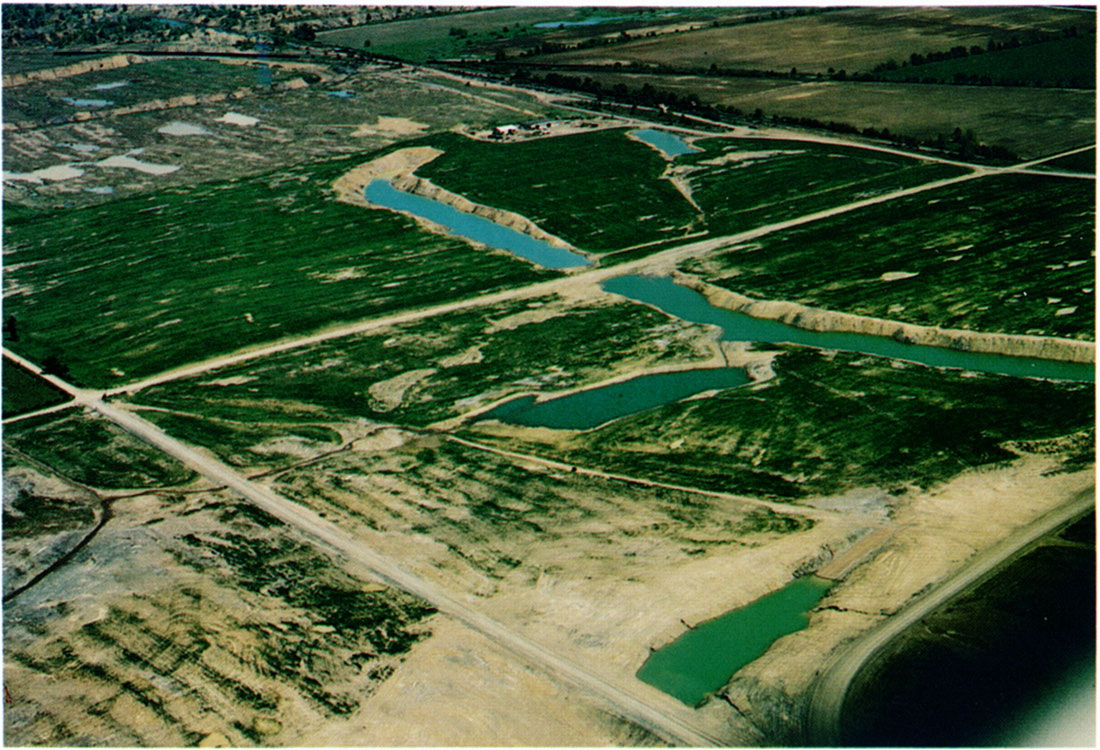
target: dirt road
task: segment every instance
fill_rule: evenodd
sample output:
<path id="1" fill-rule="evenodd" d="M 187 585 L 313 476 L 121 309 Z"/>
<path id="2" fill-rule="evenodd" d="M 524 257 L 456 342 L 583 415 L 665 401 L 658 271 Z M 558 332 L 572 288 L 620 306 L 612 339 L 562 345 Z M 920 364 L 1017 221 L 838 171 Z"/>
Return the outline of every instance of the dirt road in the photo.
<path id="1" fill-rule="evenodd" d="M 580 467 L 554 460 L 502 449 L 450 435 L 445 435 L 446 439 L 459 444 L 514 460 L 532 463 L 567 472 L 635 485 L 669 490 L 730 500 L 765 508 L 777 513 L 800 515 L 818 520 L 828 517 L 841 517 L 840 512 L 816 508 L 812 506 L 779 503 L 726 493 L 678 485 Z"/>
<path id="2" fill-rule="evenodd" d="M 967 565 L 895 616 L 888 618 L 854 642 L 827 665 L 814 686 L 804 723 L 804 742 L 810 746 L 837 746 L 841 740 L 841 712 L 849 685 L 861 668 L 872 656 L 915 623 L 938 607 L 964 591 L 1029 544 L 1092 507 L 1095 499 L 1095 486 L 1079 493 L 1066 503 L 1047 513 L 971 559 Z"/>
<path id="3" fill-rule="evenodd" d="M 522 659 L 602 700 L 613 713 L 650 731 L 673 743 L 691 746 L 717 746 L 722 744 L 719 739 L 700 730 L 686 720 L 689 710 L 680 711 L 668 697 L 657 694 L 646 696 L 640 683 L 636 691 L 612 684 L 585 668 L 566 659 L 454 598 L 433 584 L 403 569 L 394 561 L 377 553 L 315 513 L 238 474 L 226 464 L 202 454 L 168 435 L 152 424 L 130 412 L 99 400 L 86 404 L 133 435 L 179 460 L 218 485 L 223 485 L 274 516 L 305 533 L 328 548 L 363 566 L 383 582 L 426 600 L 444 613 L 457 619 Z"/>
<path id="4" fill-rule="evenodd" d="M 974 172 L 853 202 L 736 234 L 702 240 L 671 248 L 641 259 L 606 268 L 597 267 L 547 281 L 444 304 L 339 326 L 312 334 L 217 357 L 170 370 L 142 380 L 107 390 L 106 395 L 131 394 L 152 386 L 314 344 L 397 324 L 406 323 L 475 307 L 496 304 L 515 299 L 549 294 L 578 282 L 597 283 L 619 275 L 649 272 L 730 246 L 743 243 L 770 234 L 892 200 L 979 178 L 988 172 L 976 168 Z"/>

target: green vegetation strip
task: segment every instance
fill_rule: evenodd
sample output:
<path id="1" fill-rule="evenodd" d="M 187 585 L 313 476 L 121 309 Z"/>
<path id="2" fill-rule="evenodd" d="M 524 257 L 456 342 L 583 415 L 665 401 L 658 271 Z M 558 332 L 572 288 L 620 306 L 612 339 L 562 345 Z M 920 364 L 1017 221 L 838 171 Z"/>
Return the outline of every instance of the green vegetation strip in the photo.
<path id="1" fill-rule="evenodd" d="M 371 157 L 363 155 L 251 178 L 206 184 L 74 210 L 57 210 L 37 215 L 24 211 L 6 212 L 4 229 L 6 277 L 13 289 L 4 299 L 5 314 L 16 318 L 21 338 L 12 348 L 36 362 L 55 355 L 69 370 L 74 382 L 86 385 L 118 384 L 199 359 L 335 324 L 534 282 L 552 276 L 502 252 L 477 249 L 463 241 L 422 231 L 409 219 L 384 210 L 370 210 L 335 201 L 328 187 L 337 176 Z"/>
<path id="2" fill-rule="evenodd" d="M 765 237 L 752 244 L 683 264 L 683 270 L 747 296 L 796 302 L 814 307 L 946 328 L 1092 339 L 1094 335 L 1094 185 L 1087 181 L 1024 175 L 1005 175 L 957 185 L 889 202 Z"/>
<path id="3" fill-rule="evenodd" d="M 946 480 L 968 468 L 1005 461 L 1015 456 L 1000 445 L 1005 441 L 1049 438 L 1087 429 L 1094 422 L 1094 385 L 1068 384 L 951 372 L 856 354 L 825 354 L 791 347 L 774 362 L 778 377 L 763 387 L 730 389 L 711 397 L 672 404 L 617 421 L 600 429 L 556 438 L 538 438 L 534 432 L 504 438 L 492 426 L 469 428 L 477 440 L 526 453 L 545 455 L 580 466 L 681 485 L 784 500 L 872 485 L 900 490 L 907 484 L 927 485 Z"/>
<path id="4" fill-rule="evenodd" d="M 256 361 L 149 388 L 136 395 L 135 402 L 239 422 L 317 422 L 362 417 L 417 426 L 427 425 L 522 391 L 541 392 L 565 390 L 607 378 L 622 361 L 632 358 L 654 364 L 703 359 L 685 334 L 695 329 L 646 307 L 629 303 L 577 305 L 557 310 L 547 307 L 562 303 L 552 296 L 463 311 L 275 355 Z M 203 446 L 240 453 L 248 450 L 258 436 L 243 428 L 231 442 L 220 430 L 232 426 L 225 422 L 217 431 L 187 430 Z M 533 317 L 535 321 L 497 329 L 495 324 L 517 314 Z M 160 420 L 166 417 L 150 413 L 150 418 Z"/>
<path id="5" fill-rule="evenodd" d="M 41 378 L 4 357 L 2 368 L 2 392 L 3 398 L 2 409 L 3 417 L 7 418 L 66 402 L 70 399 L 67 394 Z"/>
<path id="6" fill-rule="evenodd" d="M 874 196 L 964 174 L 966 169 L 872 150 L 782 140 L 707 138 L 694 142 L 704 152 L 680 158 L 676 162 L 691 188 L 692 197 L 705 213 L 707 230 L 716 235 L 732 234 Z"/>
<path id="7" fill-rule="evenodd" d="M 74 413 L 67 412 L 61 415 L 48 415 L 31 418 L 5 426 L 3 443 L 44 463 L 62 475 L 79 483 L 104 489 L 141 488 L 180 485 L 196 478 L 192 471 L 161 452 L 134 438 L 110 422 L 86 412 Z"/>

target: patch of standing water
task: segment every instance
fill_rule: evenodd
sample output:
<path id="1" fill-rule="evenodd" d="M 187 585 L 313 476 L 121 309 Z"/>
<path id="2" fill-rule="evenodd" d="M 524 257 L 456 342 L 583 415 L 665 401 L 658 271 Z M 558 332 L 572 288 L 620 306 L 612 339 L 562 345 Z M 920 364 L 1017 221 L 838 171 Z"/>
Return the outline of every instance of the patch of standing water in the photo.
<path id="1" fill-rule="evenodd" d="M 179 121 L 174 121 L 157 129 L 158 133 L 176 136 L 203 135 L 209 134 L 209 131 L 199 126 Z"/>
<path id="2" fill-rule="evenodd" d="M 626 19 L 626 16 L 593 16 L 580 21 L 564 21 L 542 22 L 534 24 L 534 28 L 547 29 L 593 26 L 612 21 Z"/>
<path id="3" fill-rule="evenodd" d="M 710 694 L 722 687 L 741 668 L 758 658 L 779 638 L 806 628 L 809 622 L 808 611 L 818 603 L 832 585 L 833 581 L 806 575 L 747 605 L 700 624 L 666 646 L 653 652 L 636 674 L 638 678 L 690 706 L 696 706 Z"/>
<path id="4" fill-rule="evenodd" d="M 478 419 L 496 419 L 506 423 L 562 429 L 584 430 L 593 428 L 616 419 L 680 400 L 703 391 L 732 388 L 750 382 L 747 375 L 742 368 L 716 368 L 644 375 L 624 381 L 538 402 L 534 395 L 513 399 L 481 415 Z"/>
<path id="5" fill-rule="evenodd" d="M 346 90 L 336 90 L 334 91 L 327 91 L 326 94 L 330 97 L 336 98 L 347 99 L 355 98 L 356 95 Z"/>
<path id="6" fill-rule="evenodd" d="M 987 373 L 1058 380 L 1095 382 L 1095 367 L 1091 364 L 974 352 L 900 342 L 890 338 L 863 334 L 808 331 L 771 320 L 760 319 L 714 306 L 700 293 L 676 284 L 670 278 L 629 275 L 613 278 L 602 284 L 604 290 L 640 302 L 651 305 L 672 316 L 694 323 L 716 325 L 722 328 L 724 341 L 746 341 L 793 344 L 826 349 L 856 352 L 915 362 L 929 366 L 953 368 Z"/>
<path id="7" fill-rule="evenodd" d="M 667 156 L 672 157 L 693 153 L 701 150 L 688 144 L 678 136 L 667 131 L 651 129 L 641 129 L 630 132 L 632 135 L 659 150 Z"/>
<path id="8" fill-rule="evenodd" d="M 561 269 L 579 267 L 591 263 L 584 256 L 548 243 L 473 214 L 465 213 L 438 201 L 398 190 L 385 180 L 374 179 L 366 187 L 364 193 L 368 201 L 389 209 L 407 212 L 445 227 L 454 234 L 496 248 L 506 250 L 519 257 L 550 269 Z"/>
<path id="9" fill-rule="evenodd" d="M 129 85 L 129 81 L 119 81 L 117 82 L 96 84 L 91 90 L 96 91 L 114 89 L 124 87 Z"/>
<path id="10" fill-rule="evenodd" d="M 76 99 L 68 97 L 61 97 L 61 100 L 69 104 L 80 107 L 100 108 L 108 106 L 114 103 L 112 101 L 100 99 Z"/>

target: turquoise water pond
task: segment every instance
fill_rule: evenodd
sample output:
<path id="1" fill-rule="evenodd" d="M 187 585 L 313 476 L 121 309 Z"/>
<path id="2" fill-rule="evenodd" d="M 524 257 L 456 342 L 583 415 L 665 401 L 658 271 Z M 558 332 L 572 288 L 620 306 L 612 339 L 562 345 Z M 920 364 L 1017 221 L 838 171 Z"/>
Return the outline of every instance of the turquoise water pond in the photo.
<path id="1" fill-rule="evenodd" d="M 538 402 L 535 396 L 527 396 L 511 400 L 482 415 L 480 419 L 494 419 L 513 424 L 564 429 L 584 430 L 593 428 L 615 419 L 679 400 L 704 391 L 730 388 L 745 384 L 750 380 L 742 368 L 718 368 L 693 370 L 640 376 L 633 379 Z"/>
<path id="2" fill-rule="evenodd" d="M 669 278 L 631 275 L 612 278 L 601 285 L 604 290 L 653 306 L 672 316 L 691 322 L 716 325 L 722 328 L 722 339 L 728 341 L 747 341 L 796 344 L 820 348 L 857 352 L 910 361 L 936 367 L 956 368 L 987 373 L 1058 380 L 1094 382 L 1095 367 L 1088 364 L 962 351 L 944 348 L 903 343 L 890 338 L 859 334 L 808 331 L 775 321 L 759 319 L 740 313 L 712 306 L 702 294 L 677 284 Z"/>
<path id="3" fill-rule="evenodd" d="M 442 225 L 455 234 L 495 248 L 507 250 L 517 256 L 550 269 L 564 269 L 589 265 L 590 261 L 580 254 L 554 246 L 510 228 L 502 226 L 482 217 L 459 211 L 451 206 L 435 200 L 398 190 L 385 180 L 374 179 L 365 187 L 365 196 L 371 202 L 391 209 L 405 211 Z"/>
<path id="4" fill-rule="evenodd" d="M 666 131 L 653 129 L 639 129 L 631 132 L 632 135 L 657 148 L 670 157 L 693 153 L 701 150 L 688 144 L 675 134 Z"/>
<path id="5" fill-rule="evenodd" d="M 808 613 L 823 597 L 834 582 L 814 576 L 806 576 L 794 580 L 786 586 L 747 605 L 700 624 L 666 646 L 652 653 L 637 673 L 638 678 L 690 706 L 696 706 L 710 694 L 727 683 L 731 675 L 763 654 L 772 643 L 781 637 L 805 628 L 809 623 Z"/>

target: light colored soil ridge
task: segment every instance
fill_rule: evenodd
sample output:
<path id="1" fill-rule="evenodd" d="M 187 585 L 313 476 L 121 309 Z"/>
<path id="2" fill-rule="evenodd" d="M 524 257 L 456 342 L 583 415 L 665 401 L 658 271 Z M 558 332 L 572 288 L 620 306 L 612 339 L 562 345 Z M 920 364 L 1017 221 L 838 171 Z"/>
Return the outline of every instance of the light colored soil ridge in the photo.
<path id="1" fill-rule="evenodd" d="M 676 282 L 702 293 L 712 305 L 746 314 L 756 318 L 774 320 L 806 330 L 821 332 L 854 333 L 893 338 L 900 342 L 974 352 L 1046 359 L 1089 364 L 1095 362 L 1095 343 L 1052 337 L 982 332 L 924 326 L 821 309 L 781 300 L 756 300 L 706 283 L 696 278 L 678 272 L 673 274 Z"/>

